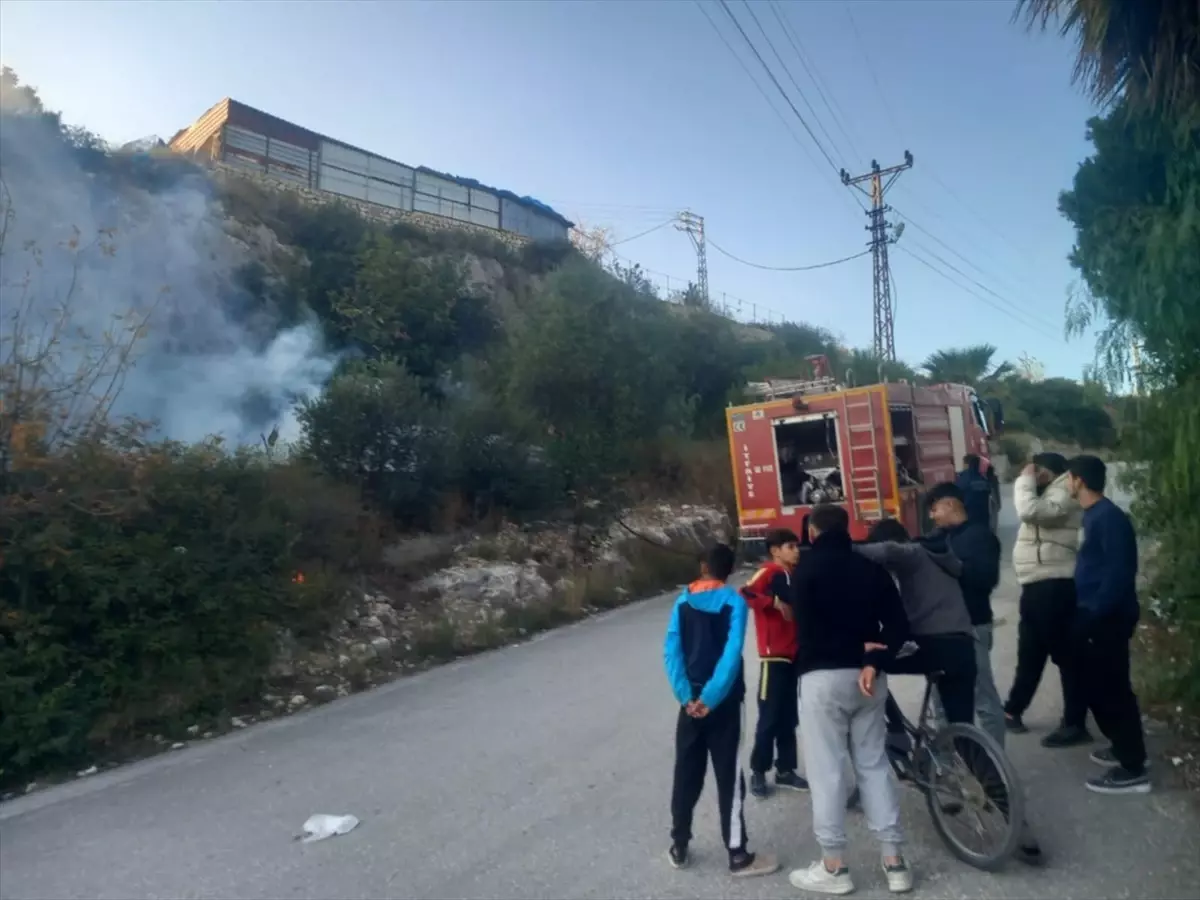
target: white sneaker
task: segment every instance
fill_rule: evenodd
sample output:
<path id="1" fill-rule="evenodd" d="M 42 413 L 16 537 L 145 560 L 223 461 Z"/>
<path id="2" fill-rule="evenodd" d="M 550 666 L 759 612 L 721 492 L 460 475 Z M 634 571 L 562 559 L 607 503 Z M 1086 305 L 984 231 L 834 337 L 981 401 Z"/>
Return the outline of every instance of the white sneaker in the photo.
<path id="1" fill-rule="evenodd" d="M 905 893 L 913 890 L 913 874 L 906 861 L 902 859 L 900 864 L 891 866 L 884 863 L 882 867 L 886 878 L 889 891 L 896 893 Z"/>
<path id="2" fill-rule="evenodd" d="M 848 867 L 843 866 L 836 872 L 830 872 L 826 867 L 823 860 L 818 860 L 806 869 L 793 870 L 789 876 L 790 883 L 799 890 L 832 895 L 844 895 L 854 892 L 854 887 Z"/>

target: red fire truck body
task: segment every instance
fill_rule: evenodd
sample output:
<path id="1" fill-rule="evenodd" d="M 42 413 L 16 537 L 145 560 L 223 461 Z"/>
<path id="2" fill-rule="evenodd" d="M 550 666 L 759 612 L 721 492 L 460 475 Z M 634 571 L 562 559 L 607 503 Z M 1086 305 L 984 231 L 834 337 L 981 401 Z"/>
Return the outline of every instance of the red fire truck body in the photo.
<path id="1" fill-rule="evenodd" d="M 770 381 L 749 386 L 762 400 L 727 409 L 727 427 L 734 473 L 740 541 L 759 541 L 770 528 L 787 527 L 807 541 L 807 518 L 814 505 L 831 502 L 843 504 L 850 514 L 852 536 L 860 541 L 880 518 L 897 518 L 914 537 L 929 529 L 922 498 L 929 486 L 955 478 L 966 453 L 980 456 L 985 474 L 990 468 L 988 412 L 972 388 L 960 385 L 916 386 L 900 382 L 847 389 L 827 377 L 808 381 Z M 999 509 L 998 483 L 992 509 Z"/>

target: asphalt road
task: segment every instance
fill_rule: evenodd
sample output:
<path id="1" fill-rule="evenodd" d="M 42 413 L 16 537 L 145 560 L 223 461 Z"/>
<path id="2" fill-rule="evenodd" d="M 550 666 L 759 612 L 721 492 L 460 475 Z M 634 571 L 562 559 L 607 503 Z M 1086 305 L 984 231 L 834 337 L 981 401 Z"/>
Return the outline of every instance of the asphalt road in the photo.
<path id="1" fill-rule="evenodd" d="M 711 788 L 700 801 L 694 869 L 676 873 L 665 864 L 674 708 L 661 668 L 660 645 L 670 600 L 662 597 L 546 636 L 537 641 L 461 662 L 299 715 L 178 751 L 151 761 L 24 797 L 0 806 L 0 898 L 656 898 L 795 897 L 785 875 L 734 883 L 725 875 Z M 1010 752 L 1027 782 L 1031 819 L 1051 855 L 1047 869 L 1032 872 L 1015 863 L 998 874 L 983 874 L 956 862 L 936 839 L 919 796 L 904 790 L 904 817 L 919 896 L 955 898 L 1200 897 L 1199 818 L 1191 797 L 1171 785 L 1167 760 L 1156 765 L 1156 792 L 1147 796 L 1104 798 L 1083 790 L 1082 780 L 1094 771 L 1085 750 L 1044 751 L 1036 739 L 1057 721 L 1056 679 L 1048 678 L 1027 719 L 1036 733 L 1010 740 Z M 806 864 L 815 856 L 807 797 L 793 794 L 748 807 L 752 845 L 777 852 L 786 865 Z M 1000 626 L 994 660 L 1002 690 L 1010 679 L 1015 649 L 1015 592 L 1009 583 L 995 599 Z M 886 895 L 862 818 L 851 817 L 852 862 L 862 896 Z M 349 835 L 310 845 L 292 841 L 307 817 L 314 812 L 355 814 L 363 823 Z M 916 704 L 921 680 L 909 677 L 894 684 L 903 704 Z M 1012 543 L 1011 505 L 1005 505 L 1003 539 Z"/>

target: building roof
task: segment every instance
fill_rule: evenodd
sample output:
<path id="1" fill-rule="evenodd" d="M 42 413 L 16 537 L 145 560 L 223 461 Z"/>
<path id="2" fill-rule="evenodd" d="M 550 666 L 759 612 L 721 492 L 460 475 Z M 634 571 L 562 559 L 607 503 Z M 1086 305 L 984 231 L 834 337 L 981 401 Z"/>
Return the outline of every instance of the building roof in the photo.
<path id="1" fill-rule="evenodd" d="M 367 155 L 443 178 L 465 186 L 489 191 L 505 199 L 536 211 L 542 215 L 553 219 L 568 228 L 574 227 L 574 223 L 548 205 L 531 197 L 485 184 L 475 179 L 449 174 L 424 166 L 415 166 L 395 160 L 297 125 L 236 100 L 227 97 L 210 108 L 209 113 L 227 103 L 230 113 L 235 115 L 239 109 L 281 124 L 286 127 L 306 132 L 314 137 Z M 174 144 L 176 140 L 201 122 L 197 120 L 192 126 L 182 129 L 171 138 L 170 144 Z"/>

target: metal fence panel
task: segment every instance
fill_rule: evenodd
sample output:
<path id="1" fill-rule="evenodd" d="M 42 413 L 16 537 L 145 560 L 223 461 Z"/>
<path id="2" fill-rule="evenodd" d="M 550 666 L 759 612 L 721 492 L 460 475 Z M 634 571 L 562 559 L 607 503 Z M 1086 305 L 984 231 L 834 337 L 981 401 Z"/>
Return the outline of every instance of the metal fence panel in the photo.
<path id="1" fill-rule="evenodd" d="M 494 194 L 477 188 L 470 188 L 470 204 L 472 207 L 498 214 L 500 209 L 500 198 Z"/>
<path id="2" fill-rule="evenodd" d="M 474 224 L 495 229 L 499 229 L 500 225 L 500 217 L 498 212 L 488 210 L 475 207 L 471 207 L 470 212 L 470 221 Z"/>
<path id="3" fill-rule="evenodd" d="M 326 165 L 322 164 L 319 173 L 318 187 L 323 190 L 360 200 L 367 200 L 367 178 L 362 175 L 357 175 Z"/>
<path id="4" fill-rule="evenodd" d="M 326 141 L 322 141 L 320 151 L 321 162 L 323 166 L 328 165 L 356 174 L 367 175 L 369 171 L 369 158 L 367 154 L 336 144 Z"/>
<path id="5" fill-rule="evenodd" d="M 402 210 L 411 210 L 413 203 L 411 189 L 380 181 L 372 178 L 367 180 L 366 189 L 366 199 L 371 202 Z"/>
<path id="6" fill-rule="evenodd" d="M 391 183 L 403 187 L 411 189 L 414 183 L 415 170 L 407 166 L 377 157 L 370 157 L 368 163 L 368 173 L 372 178 Z"/>
<path id="7" fill-rule="evenodd" d="M 233 125 L 225 125 L 224 142 L 226 147 L 250 153 L 263 157 L 267 156 L 267 140 L 265 136 Z"/>

